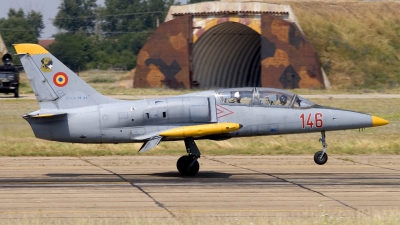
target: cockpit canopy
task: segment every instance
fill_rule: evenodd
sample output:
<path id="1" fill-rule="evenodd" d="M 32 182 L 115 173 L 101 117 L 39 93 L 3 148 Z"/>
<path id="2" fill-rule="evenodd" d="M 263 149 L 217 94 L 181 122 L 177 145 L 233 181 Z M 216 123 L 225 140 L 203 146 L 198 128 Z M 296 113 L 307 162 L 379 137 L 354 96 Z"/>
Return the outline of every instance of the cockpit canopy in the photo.
<path id="1" fill-rule="evenodd" d="M 282 107 L 301 108 L 310 107 L 316 104 L 308 100 L 288 91 L 279 89 L 271 88 L 230 88 L 228 89 L 222 89 L 216 90 L 217 96 L 220 100 L 222 104 L 236 105 L 251 106 L 276 107 Z"/>

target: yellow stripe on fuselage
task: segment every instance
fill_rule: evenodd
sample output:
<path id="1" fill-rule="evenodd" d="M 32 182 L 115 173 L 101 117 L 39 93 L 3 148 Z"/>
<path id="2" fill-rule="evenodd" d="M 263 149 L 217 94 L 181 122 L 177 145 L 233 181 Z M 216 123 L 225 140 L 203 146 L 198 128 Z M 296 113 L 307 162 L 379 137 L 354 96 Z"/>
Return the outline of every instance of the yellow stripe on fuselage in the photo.
<path id="1" fill-rule="evenodd" d="M 49 53 L 46 49 L 39 45 L 35 44 L 15 44 L 13 45 L 16 50 L 17 54 L 28 54 L 32 55 L 37 54 L 47 54 Z"/>
<path id="2" fill-rule="evenodd" d="M 173 137 L 190 137 L 203 136 L 217 134 L 221 134 L 231 132 L 237 130 L 241 128 L 241 125 L 237 123 L 218 123 L 216 124 L 205 124 L 201 125 L 185 126 L 175 128 L 159 133 L 160 136 Z"/>

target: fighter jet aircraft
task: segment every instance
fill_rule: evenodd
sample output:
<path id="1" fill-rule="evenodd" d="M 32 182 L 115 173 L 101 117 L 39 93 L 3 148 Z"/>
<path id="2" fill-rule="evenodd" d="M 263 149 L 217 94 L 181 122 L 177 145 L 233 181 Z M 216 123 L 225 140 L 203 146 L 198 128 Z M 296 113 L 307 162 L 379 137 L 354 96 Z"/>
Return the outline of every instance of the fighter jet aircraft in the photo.
<path id="1" fill-rule="evenodd" d="M 286 90 L 267 88 L 251 87 L 210 90 L 166 98 L 131 101 L 125 101 L 113 99 L 103 96 L 86 83 L 45 49 L 35 44 L 14 44 L 15 49 L 21 60 L 41 109 L 22 116 L 30 124 L 36 137 L 42 139 L 62 142 L 85 143 L 130 143 L 139 142 L 144 143 L 138 152 L 144 152 L 156 146 L 162 141 L 170 141 L 183 140 L 185 144 L 187 155 L 180 157 L 177 162 L 177 169 L 181 174 L 191 176 L 197 174 L 199 170 L 198 160 L 201 154 L 195 142 L 198 139 L 224 140 L 237 137 L 291 134 L 298 133 L 321 132 L 322 151 L 315 152 L 314 162 L 321 165 L 326 163 L 328 159 L 325 135 L 326 131 L 354 129 L 379 126 L 389 124 L 387 120 L 363 113 L 321 106 Z"/>

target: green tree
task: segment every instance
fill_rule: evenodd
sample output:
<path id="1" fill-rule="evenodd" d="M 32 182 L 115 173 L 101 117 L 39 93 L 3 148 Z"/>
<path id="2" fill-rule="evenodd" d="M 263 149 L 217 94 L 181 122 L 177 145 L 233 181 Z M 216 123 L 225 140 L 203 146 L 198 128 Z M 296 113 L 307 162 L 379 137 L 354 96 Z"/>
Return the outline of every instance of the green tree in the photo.
<path id="1" fill-rule="evenodd" d="M 0 31 L 4 41 L 9 50 L 13 49 L 12 48 L 12 44 L 19 43 L 37 43 L 44 26 L 41 12 L 31 11 L 26 15 L 22 9 L 16 10 L 11 8 L 8 13 L 8 18 L 0 18 Z"/>
<path id="2" fill-rule="evenodd" d="M 101 28 L 102 26 L 103 31 L 111 36 L 119 35 L 128 32 L 136 32 L 146 30 L 147 28 L 145 25 L 145 14 L 142 13 L 146 11 L 145 4 L 139 0 L 105 0 L 105 7 L 99 10 L 101 18 L 102 23 Z"/>
<path id="3" fill-rule="evenodd" d="M 128 69 L 134 68 L 136 64 L 137 55 L 157 25 L 157 21 L 163 21 L 170 5 L 176 4 L 174 0 L 105 0 L 105 7 L 95 7 L 95 1 L 83 0 L 63 0 L 54 23 L 59 25 L 57 27 L 71 33 L 57 34 L 55 37 L 55 42 L 48 48 L 51 52 L 73 70 L 84 69 L 107 69 L 111 67 L 118 67 Z M 84 18 L 89 20 L 85 23 L 90 25 L 90 21 L 96 21 L 89 15 L 98 16 L 97 20 L 101 25 L 103 35 L 97 35 L 92 32 L 94 27 L 82 26 Z M 94 14 L 86 14 L 79 8 L 85 4 L 89 4 L 88 10 Z"/>
<path id="4" fill-rule="evenodd" d="M 99 38 L 92 38 L 91 40 L 93 45 L 95 49 L 93 55 L 93 61 L 86 66 L 91 69 L 107 69 L 114 66 L 130 70 L 136 66 L 137 55 L 141 48 L 143 46 L 150 34 L 148 33 L 130 33 L 128 34 L 124 34 L 120 36 L 116 39 L 112 38 L 103 39 Z"/>
<path id="5" fill-rule="evenodd" d="M 75 71 L 82 70 L 86 69 L 86 65 L 88 62 L 93 60 L 93 52 L 95 49 L 90 39 L 85 32 L 74 33 L 57 34 L 55 37 L 55 42 L 49 46 L 49 51 L 69 68 Z"/>
<path id="6" fill-rule="evenodd" d="M 97 7 L 96 0 L 64 0 L 59 7 L 58 6 L 59 10 L 53 23 L 56 27 L 62 30 L 73 33 L 77 33 L 79 31 L 84 31 L 90 34 L 94 32 L 96 17 L 96 9 Z"/>
<path id="7" fill-rule="evenodd" d="M 43 29 L 44 29 L 43 18 L 42 14 L 38 12 L 32 11 L 30 12 L 29 12 L 26 18 L 26 19 L 28 23 L 32 28 L 35 36 L 38 38 L 40 35 Z"/>
<path id="8" fill-rule="evenodd" d="M 137 0 L 105 0 L 105 7 L 98 10 L 101 18 L 101 27 L 104 33 L 109 34 L 109 36 L 117 36 L 126 33 L 149 31 L 152 31 L 157 25 L 157 21 L 162 22 L 165 18 L 167 12 L 170 6 L 176 4 L 174 0 L 143 0 L 145 1 Z"/>
<path id="9" fill-rule="evenodd" d="M 24 18 L 25 16 L 25 14 L 23 10 L 22 9 L 21 7 L 17 12 L 14 8 L 10 8 L 8 13 L 8 17 L 11 18 L 11 17 Z"/>
<path id="10" fill-rule="evenodd" d="M 156 22 L 158 19 L 161 23 L 165 18 L 169 8 L 174 2 L 175 1 L 157 0 L 146 0 L 148 1 L 143 1 L 143 5 L 144 3 L 146 8 L 147 12 L 158 12 L 160 13 L 155 13 L 147 14 L 146 17 L 146 25 L 147 27 L 156 28 Z"/>

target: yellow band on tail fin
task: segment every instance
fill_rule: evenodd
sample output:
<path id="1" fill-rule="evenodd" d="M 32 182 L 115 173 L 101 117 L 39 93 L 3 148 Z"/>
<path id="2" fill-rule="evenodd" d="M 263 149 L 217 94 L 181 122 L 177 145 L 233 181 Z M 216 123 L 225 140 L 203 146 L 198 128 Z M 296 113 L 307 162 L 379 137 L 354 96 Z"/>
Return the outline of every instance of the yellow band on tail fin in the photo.
<path id="1" fill-rule="evenodd" d="M 15 44 L 13 45 L 16 50 L 17 54 L 28 54 L 32 55 L 37 54 L 47 54 L 49 53 L 46 49 L 39 45 L 35 44 Z"/>

